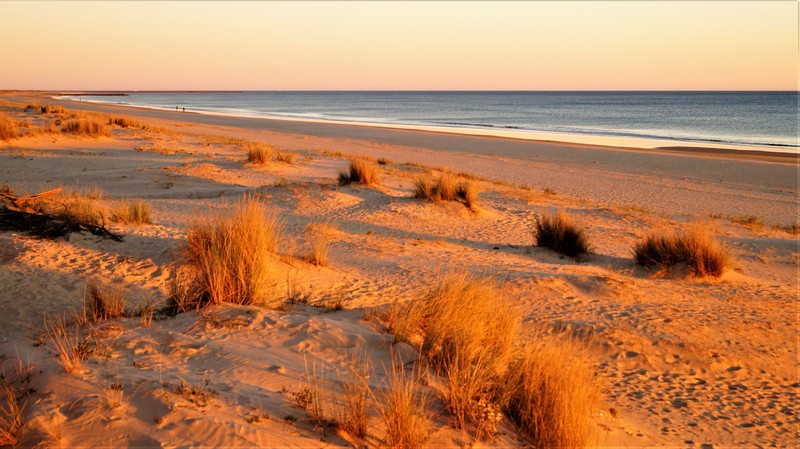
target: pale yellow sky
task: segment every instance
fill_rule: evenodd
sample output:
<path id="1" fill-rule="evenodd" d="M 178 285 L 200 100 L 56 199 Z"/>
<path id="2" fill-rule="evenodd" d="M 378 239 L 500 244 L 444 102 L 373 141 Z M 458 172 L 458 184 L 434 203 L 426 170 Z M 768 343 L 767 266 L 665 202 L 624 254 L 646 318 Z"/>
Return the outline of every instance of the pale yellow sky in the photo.
<path id="1" fill-rule="evenodd" d="M 178 2 L 44 2 L 0 1 L 0 89 L 177 89 L 262 90 L 348 89 L 625 90 L 740 90 L 796 90 L 798 86 L 798 5 L 795 1 L 637 2 Z"/>

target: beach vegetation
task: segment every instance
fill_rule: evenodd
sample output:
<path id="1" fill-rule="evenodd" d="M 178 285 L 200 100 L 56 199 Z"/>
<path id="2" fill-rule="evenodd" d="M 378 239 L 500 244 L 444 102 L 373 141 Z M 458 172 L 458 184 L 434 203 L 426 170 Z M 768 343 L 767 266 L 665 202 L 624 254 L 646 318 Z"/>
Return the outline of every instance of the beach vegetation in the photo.
<path id="1" fill-rule="evenodd" d="M 380 171 L 375 165 L 365 158 L 358 158 L 350 160 L 348 171 L 339 172 L 338 181 L 340 186 L 343 186 L 355 183 L 367 186 L 380 184 Z"/>
<path id="2" fill-rule="evenodd" d="M 309 258 L 310 262 L 316 266 L 324 267 L 328 266 L 328 254 L 333 235 L 336 233 L 335 227 L 329 223 L 315 223 L 308 226 L 306 230 L 309 239 L 311 252 Z"/>
<path id="3" fill-rule="evenodd" d="M 578 257 L 589 252 L 589 244 L 585 229 L 578 226 L 573 219 L 564 212 L 560 210 L 555 214 L 546 214 L 540 217 L 536 222 L 534 226 L 534 236 L 536 240 L 536 246 L 547 248 L 569 257 Z"/>
<path id="4" fill-rule="evenodd" d="M 476 184 L 469 180 L 461 179 L 449 171 L 442 171 L 435 181 L 423 178 L 418 179 L 415 183 L 414 197 L 435 202 L 450 201 L 462 201 L 469 208 L 473 210 L 477 203 L 479 191 Z"/>
<path id="5" fill-rule="evenodd" d="M 496 424 L 500 417 L 500 406 L 498 402 L 503 396 L 502 376 L 516 351 L 515 344 L 520 323 L 518 317 L 505 297 L 489 279 L 479 280 L 463 274 L 447 275 L 421 300 L 411 302 L 393 313 L 389 321 L 389 326 L 398 339 L 416 344 L 427 361 L 445 380 L 446 387 L 445 402 L 457 428 L 474 431 L 475 437 L 482 440 L 491 438 L 496 432 Z"/>
<path id="6" fill-rule="evenodd" d="M 62 133 L 75 135 L 77 136 L 98 137 L 109 136 L 110 132 L 107 128 L 105 123 L 97 119 L 91 118 L 71 119 L 63 125 L 61 129 Z"/>
<path id="7" fill-rule="evenodd" d="M 139 225 L 151 223 L 151 209 L 149 204 L 143 200 L 139 199 L 125 199 L 117 204 L 110 217 L 112 221 L 127 224 L 135 224 Z"/>
<path id="8" fill-rule="evenodd" d="M 572 341 L 562 338 L 543 338 L 536 342 L 532 342 L 524 347 L 521 354 L 510 366 L 503 382 L 506 389 L 505 410 L 508 417 L 525 433 L 532 439 L 535 447 L 586 447 L 593 435 L 594 424 L 590 420 L 600 395 L 591 366 Z"/>
<path id="9" fill-rule="evenodd" d="M 16 121 L 7 115 L 0 112 L 0 140 L 8 141 L 10 140 L 17 139 L 19 135 Z"/>
<path id="10" fill-rule="evenodd" d="M 386 432 L 383 442 L 387 447 L 401 449 L 410 449 L 422 447 L 428 438 L 428 427 L 427 416 L 430 406 L 430 398 L 420 385 L 421 370 L 417 366 L 409 372 L 392 357 L 392 363 L 388 369 L 387 378 L 380 389 L 375 393 L 375 403 L 379 414 L 385 426 Z"/>
<path id="11" fill-rule="evenodd" d="M 277 161 L 285 163 L 290 165 L 294 163 L 295 154 L 293 153 L 278 153 L 275 158 Z"/>
<path id="12" fill-rule="evenodd" d="M 247 161 L 254 164 L 264 164 L 268 163 L 274 151 L 274 146 L 258 142 L 246 142 L 242 144 L 247 152 Z"/>
<path id="13" fill-rule="evenodd" d="M 115 125 L 124 128 L 140 128 L 141 124 L 127 117 L 119 116 L 111 116 L 108 120 L 108 125 Z"/>
<path id="14" fill-rule="evenodd" d="M 360 360 L 353 360 L 348 373 L 340 377 L 340 394 L 333 402 L 335 419 L 339 429 L 362 441 L 366 438 L 368 427 L 368 419 L 370 411 L 370 402 L 373 396 L 369 380 L 375 371 L 367 358 Z"/>
<path id="15" fill-rule="evenodd" d="M 206 218 L 191 225 L 182 251 L 184 263 L 193 273 L 193 280 L 182 279 L 175 287 L 183 289 L 173 301 L 178 300 L 184 309 L 190 305 L 197 307 L 210 304 L 230 303 L 248 305 L 276 306 L 270 279 L 274 253 L 282 236 L 283 224 L 276 211 L 269 209 L 254 196 L 247 196 L 234 204 L 225 206 L 221 211 L 212 213 Z"/>
<path id="16" fill-rule="evenodd" d="M 108 284 L 98 280 L 90 280 L 87 284 L 84 296 L 84 306 L 82 316 L 78 317 L 78 323 L 91 323 L 98 322 L 125 316 L 125 297 L 124 286 L 119 282 Z"/>
<path id="17" fill-rule="evenodd" d="M 21 438 L 20 434 L 24 426 L 24 411 L 27 405 L 28 395 L 24 394 L 21 395 L 17 388 L 4 379 L 0 379 L 0 447 L 16 447 L 20 442 Z"/>
<path id="18" fill-rule="evenodd" d="M 709 276 L 718 277 L 732 267 L 733 258 L 726 248 L 703 226 L 696 224 L 684 232 L 670 231 L 662 229 L 654 231 L 648 234 L 640 241 L 636 243 L 633 249 L 634 258 L 638 264 L 646 267 L 654 265 L 668 269 L 679 263 L 686 263 L 692 275 L 700 277 Z"/>
<path id="19" fill-rule="evenodd" d="M 43 114 L 61 114 L 65 113 L 65 109 L 61 106 L 55 105 L 48 105 L 40 107 L 40 112 Z"/>
<path id="20" fill-rule="evenodd" d="M 78 371 L 82 368 L 84 360 L 89 356 L 91 349 L 87 341 L 80 338 L 80 331 L 76 325 L 69 325 L 63 317 L 58 316 L 54 319 L 49 319 L 45 318 L 44 327 L 47 338 L 52 348 L 56 353 L 59 359 L 59 363 L 67 373 Z"/>

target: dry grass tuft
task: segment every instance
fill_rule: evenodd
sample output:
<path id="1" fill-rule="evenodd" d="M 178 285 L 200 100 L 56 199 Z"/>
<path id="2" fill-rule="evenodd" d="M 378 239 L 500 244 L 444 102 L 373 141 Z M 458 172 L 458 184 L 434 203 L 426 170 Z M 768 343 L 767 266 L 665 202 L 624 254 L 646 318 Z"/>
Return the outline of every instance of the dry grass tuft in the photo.
<path id="1" fill-rule="evenodd" d="M 90 354 L 90 349 L 88 343 L 80 338 L 80 332 L 76 326 L 68 326 L 64 319 L 60 316 L 52 320 L 45 319 L 44 326 L 48 339 L 52 347 L 56 352 L 59 358 L 59 364 L 64 368 L 65 372 L 70 373 L 81 369 L 83 361 Z"/>
<path id="2" fill-rule="evenodd" d="M 380 184 L 380 171 L 375 165 L 366 159 L 360 158 L 350 160 L 349 170 L 341 172 L 338 177 L 338 182 L 340 186 L 348 185 L 352 183 L 356 183 L 368 186 Z"/>
<path id="3" fill-rule="evenodd" d="M 129 224 L 147 224 L 151 223 L 151 211 L 148 203 L 139 199 L 123 199 L 111 213 L 111 220 L 117 222 Z"/>
<path id="4" fill-rule="evenodd" d="M 458 428 L 471 429 L 479 440 L 491 438 L 496 432 L 496 424 L 500 416 L 499 407 L 496 402 L 502 395 L 503 388 L 500 381 L 515 352 L 515 343 L 519 326 L 519 319 L 505 298 L 489 280 L 475 280 L 465 274 L 447 276 L 421 301 L 413 302 L 395 314 L 389 325 L 400 338 L 413 343 L 418 342 L 422 353 L 434 369 L 444 376 L 447 388 L 445 402 Z"/>
<path id="5" fill-rule="evenodd" d="M 634 246 L 633 253 L 637 263 L 644 266 L 657 265 L 664 268 L 670 268 L 675 265 L 683 262 L 687 264 L 692 275 L 700 277 L 707 276 L 719 277 L 727 270 L 731 268 L 733 259 L 729 252 L 704 228 L 700 225 L 693 225 L 685 233 L 671 232 L 660 230 L 652 232 Z"/>
<path id="6" fill-rule="evenodd" d="M 17 124 L 15 120 L 8 116 L 4 114 L 0 113 L 0 140 L 8 141 L 9 140 L 17 139 L 19 136 L 17 129 Z"/>
<path id="7" fill-rule="evenodd" d="M 105 123 L 96 119 L 84 118 L 82 119 L 71 120 L 64 124 L 61 129 L 62 133 L 71 134 L 79 136 L 97 137 L 110 136 L 110 132 L 107 128 Z"/>
<path id="8" fill-rule="evenodd" d="M 370 409 L 369 402 L 372 396 L 369 379 L 374 371 L 367 358 L 359 361 L 354 360 L 347 375 L 341 379 L 341 393 L 338 399 L 333 402 L 335 418 L 339 429 L 361 440 L 366 438 L 368 426 L 368 418 Z"/>
<path id="9" fill-rule="evenodd" d="M 559 211 L 556 215 L 548 214 L 543 216 L 536 222 L 534 230 L 536 241 L 536 246 L 548 248 L 561 254 L 571 257 L 576 257 L 588 253 L 589 249 L 588 239 L 584 229 L 580 228 L 565 212 Z"/>
<path id="10" fill-rule="evenodd" d="M 247 161 L 254 164 L 265 164 L 269 162 L 271 156 L 274 151 L 274 146 L 256 142 L 247 142 L 242 145 L 246 149 L 248 158 Z"/>
<path id="11" fill-rule="evenodd" d="M 535 447 L 585 447 L 592 436 L 594 427 L 591 421 L 591 414 L 599 398 L 599 391 L 589 364 L 580 354 L 574 344 L 564 339 L 549 339 L 537 345 L 527 345 L 521 356 L 509 369 L 504 383 L 507 387 L 507 404 L 505 408 L 508 415 L 520 428 L 532 438 Z"/>
<path id="12" fill-rule="evenodd" d="M 275 156 L 277 161 L 285 163 L 290 165 L 294 163 L 295 154 L 293 153 L 280 153 Z"/>
<path id="13" fill-rule="evenodd" d="M 20 432 L 24 426 L 23 415 L 27 402 L 27 396 L 23 402 L 16 389 L 4 380 L 0 380 L 0 447 L 16 447 L 20 442 Z"/>
<path id="14" fill-rule="evenodd" d="M 62 106 L 54 105 L 48 105 L 40 107 L 40 112 L 44 114 L 62 114 L 66 112 L 64 108 Z"/>
<path id="15" fill-rule="evenodd" d="M 108 121 L 108 125 L 115 125 L 124 128 L 140 128 L 141 124 L 127 117 L 115 116 L 111 116 Z"/>
<path id="16" fill-rule="evenodd" d="M 102 199 L 102 192 L 96 188 L 95 189 L 73 190 L 65 190 L 57 198 L 58 204 L 50 204 L 49 207 L 52 208 L 54 213 L 63 219 L 103 226 L 104 226 L 109 212 L 97 200 Z"/>
<path id="17" fill-rule="evenodd" d="M 462 200 L 468 208 L 472 209 L 476 206 L 479 192 L 476 184 L 468 180 L 461 180 L 450 171 L 442 171 L 435 182 L 422 178 L 415 182 L 414 198 L 426 199 L 434 202 Z"/>
<path id="18" fill-rule="evenodd" d="M 388 374 L 388 378 L 383 389 L 376 394 L 376 403 L 378 411 L 386 427 L 386 435 L 383 442 L 388 448 L 409 449 L 421 447 L 428 438 L 426 417 L 429 407 L 429 397 L 421 390 L 419 381 L 420 371 L 415 370 L 407 374 L 402 366 L 395 366 L 394 359 Z"/>
<path id="19" fill-rule="evenodd" d="M 204 221 L 193 224 L 190 228 L 183 251 L 185 262 L 194 272 L 194 279 L 186 285 L 199 296 L 189 301 L 197 307 L 207 304 L 219 304 L 225 302 L 248 305 L 274 305 L 275 299 L 271 297 L 270 272 L 273 262 L 271 253 L 275 251 L 282 234 L 283 225 L 275 211 L 269 209 L 255 197 L 249 196 L 223 211 L 213 214 Z"/>
<path id="20" fill-rule="evenodd" d="M 336 232 L 336 228 L 329 223 L 315 223 L 307 227 L 307 232 L 310 244 L 310 253 L 309 258 L 310 262 L 316 266 L 320 266 L 324 267 L 328 266 L 328 253 L 333 237 Z"/>
<path id="21" fill-rule="evenodd" d="M 462 181 L 458 184 L 456 192 L 457 197 L 461 199 L 469 209 L 474 209 L 477 204 L 478 198 L 479 190 L 477 186 L 474 182 L 468 181 Z"/>
<path id="22" fill-rule="evenodd" d="M 79 317 L 79 321 L 83 323 L 92 323 L 120 317 L 125 315 L 125 294 L 123 285 L 119 282 L 108 284 L 98 280 L 92 280 L 87 283 L 86 290 L 84 296 L 84 307 L 82 317 Z"/>

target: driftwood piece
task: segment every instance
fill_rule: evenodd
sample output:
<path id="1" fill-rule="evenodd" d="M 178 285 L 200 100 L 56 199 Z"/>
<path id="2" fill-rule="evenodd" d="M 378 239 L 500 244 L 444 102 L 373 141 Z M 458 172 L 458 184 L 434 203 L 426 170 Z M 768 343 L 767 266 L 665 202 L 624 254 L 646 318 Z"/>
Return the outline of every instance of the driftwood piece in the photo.
<path id="1" fill-rule="evenodd" d="M 66 215 L 52 214 L 32 209 L 25 203 L 60 193 L 60 188 L 25 197 L 17 197 L 7 188 L 0 192 L 0 230 L 9 230 L 25 232 L 32 236 L 53 239 L 60 237 L 69 238 L 69 234 L 75 232 L 81 233 L 87 231 L 94 235 L 120 242 L 123 236 L 113 233 L 104 226 L 80 221 Z"/>

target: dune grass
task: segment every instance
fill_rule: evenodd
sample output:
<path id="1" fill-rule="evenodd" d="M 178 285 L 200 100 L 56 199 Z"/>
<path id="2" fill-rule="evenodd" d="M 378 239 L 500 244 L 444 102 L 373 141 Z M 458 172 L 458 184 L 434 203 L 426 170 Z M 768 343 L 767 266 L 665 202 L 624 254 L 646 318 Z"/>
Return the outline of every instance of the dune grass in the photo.
<path id="1" fill-rule="evenodd" d="M 593 435 L 594 426 L 591 420 L 591 414 L 598 400 L 600 394 L 590 366 L 573 343 L 565 339 L 546 338 L 537 344 L 527 344 L 521 355 L 510 367 L 504 381 L 507 396 L 505 410 L 510 419 L 533 440 L 535 447 L 586 447 Z"/>
<path id="2" fill-rule="evenodd" d="M 468 208 L 474 209 L 477 204 L 479 191 L 476 184 L 470 180 L 460 179 L 450 171 L 443 171 L 435 181 L 423 178 L 418 179 L 415 183 L 414 198 L 426 199 L 434 202 L 451 201 L 463 201 Z"/>
<path id="3" fill-rule="evenodd" d="M 341 387 L 340 395 L 333 402 L 333 406 L 336 423 L 339 429 L 362 441 L 366 438 L 368 427 L 368 419 L 370 411 L 370 402 L 373 396 L 369 381 L 374 372 L 368 358 L 364 357 L 360 361 L 354 358 L 348 368 L 348 373 L 340 377 Z"/>
<path id="4" fill-rule="evenodd" d="M 275 211 L 269 209 L 255 197 L 247 196 L 238 202 L 191 226 L 183 250 L 183 257 L 186 265 L 194 270 L 194 280 L 189 283 L 199 296 L 190 301 L 198 307 L 208 304 L 232 303 L 236 304 L 274 306 L 276 295 L 271 295 L 272 291 L 270 271 L 274 262 L 271 253 L 275 252 L 282 235 L 283 224 Z"/>
<path id="5" fill-rule="evenodd" d="M 62 106 L 54 105 L 48 105 L 40 107 L 40 112 L 43 114 L 62 114 L 66 112 L 64 108 Z"/>
<path id="6" fill-rule="evenodd" d="M 17 123 L 12 118 L 5 114 L 0 113 L 0 140 L 7 141 L 17 139 L 19 135 L 17 128 Z"/>
<path id="7" fill-rule="evenodd" d="M 445 378 L 446 387 L 445 402 L 457 428 L 472 430 L 478 439 L 487 439 L 494 435 L 499 411 L 498 399 L 502 397 L 503 388 L 500 380 L 515 352 L 515 344 L 519 327 L 519 318 L 503 295 L 490 280 L 476 280 L 464 274 L 448 275 L 433 288 L 427 296 L 404 307 L 392 318 L 390 326 L 399 338 L 419 345 L 421 352 L 432 367 Z"/>
<path id="8" fill-rule="evenodd" d="M 128 224 L 135 224 L 139 225 L 151 223 L 151 209 L 148 203 L 140 199 L 125 199 L 119 202 L 111 213 L 111 220 L 116 222 Z"/>
<path id="9" fill-rule="evenodd" d="M 107 128 L 105 123 L 95 118 L 82 118 L 80 119 L 73 119 L 64 124 L 61 129 L 62 133 L 76 135 L 76 136 L 99 137 L 110 136 L 110 132 Z"/>
<path id="10" fill-rule="evenodd" d="M 141 124 L 127 117 L 119 116 L 111 116 L 108 121 L 108 125 L 115 125 L 124 128 L 140 128 Z"/>
<path id="11" fill-rule="evenodd" d="M 670 268 L 680 263 L 686 263 L 692 275 L 699 277 L 709 276 L 718 277 L 732 267 L 733 258 L 730 254 L 707 229 L 696 223 L 684 232 L 670 231 L 662 229 L 651 232 L 641 241 L 636 243 L 633 249 L 634 258 L 639 265 L 648 266 L 656 265 L 665 268 Z"/>
<path id="12" fill-rule="evenodd" d="M 539 219 L 535 224 L 534 229 L 534 235 L 536 239 L 536 246 L 548 248 L 561 254 L 571 257 L 576 257 L 588 253 L 589 249 L 588 238 L 584 229 L 580 227 L 563 210 L 555 214 L 546 214 Z"/>
<path id="13" fill-rule="evenodd" d="M 16 388 L 6 382 L 5 379 L 0 379 L 0 447 L 15 447 L 21 442 L 20 433 L 24 425 L 23 417 L 25 408 L 27 404 L 27 400 L 21 401 Z"/>
<path id="14" fill-rule="evenodd" d="M 388 370 L 386 383 L 376 394 L 376 405 L 379 414 L 385 425 L 386 435 L 383 441 L 386 447 L 400 449 L 410 449 L 422 447 L 428 437 L 428 428 L 427 417 L 430 399 L 422 389 L 419 379 L 420 371 L 416 369 L 408 372 L 400 365 L 396 364 L 392 357 L 392 365 Z"/>
<path id="15" fill-rule="evenodd" d="M 88 345 L 85 340 L 81 340 L 79 329 L 75 326 L 69 326 L 63 317 L 58 316 L 54 319 L 45 319 L 44 326 L 48 341 L 59 358 L 59 364 L 64 368 L 65 372 L 70 373 L 82 369 L 83 363 L 90 351 Z"/>
<path id="16" fill-rule="evenodd" d="M 116 283 L 108 284 L 98 280 L 90 280 L 87 284 L 84 296 L 84 306 L 82 314 L 78 320 L 81 323 L 93 323 L 121 317 L 125 315 L 125 294 L 124 289 L 121 283 Z"/>
<path id="17" fill-rule="evenodd" d="M 339 185 L 343 186 L 355 183 L 367 186 L 380 184 L 380 171 L 375 165 L 366 159 L 361 158 L 351 159 L 348 171 L 339 172 L 338 181 Z"/>
<path id="18" fill-rule="evenodd" d="M 96 188 L 92 189 L 65 189 L 55 200 L 55 204 L 51 203 L 49 206 L 54 214 L 63 219 L 73 221 L 101 226 L 105 226 L 107 218 L 109 214 L 107 208 L 98 202 L 102 197 L 102 191 Z"/>
<path id="19" fill-rule="evenodd" d="M 247 152 L 247 161 L 254 164 L 264 164 L 268 163 L 274 151 L 274 147 L 273 146 L 257 142 L 247 142 L 243 144 L 243 146 Z"/>
<path id="20" fill-rule="evenodd" d="M 332 241 L 337 229 L 331 224 L 327 222 L 313 223 L 307 226 L 306 231 L 307 237 L 309 241 L 310 247 L 309 261 L 316 266 L 328 267 L 328 252 Z"/>

